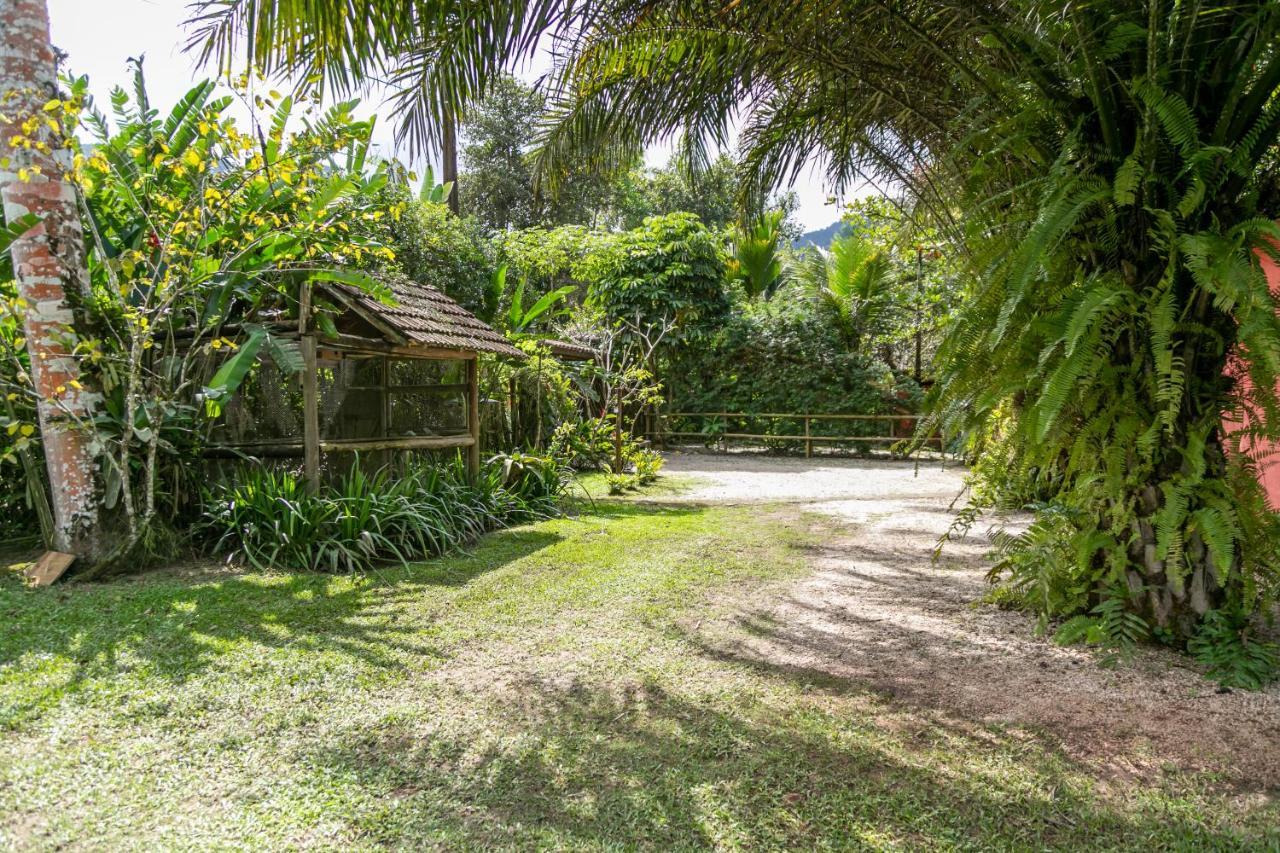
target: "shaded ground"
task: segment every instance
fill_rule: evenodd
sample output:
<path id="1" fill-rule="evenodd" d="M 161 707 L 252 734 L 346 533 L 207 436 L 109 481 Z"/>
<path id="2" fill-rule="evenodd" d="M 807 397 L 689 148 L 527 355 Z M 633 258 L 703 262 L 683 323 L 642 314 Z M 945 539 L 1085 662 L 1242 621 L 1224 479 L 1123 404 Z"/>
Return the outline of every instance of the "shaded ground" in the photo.
<path id="1" fill-rule="evenodd" d="M 958 480 L 935 470 L 916 480 L 907 465 L 733 459 L 673 458 L 674 474 L 658 493 L 582 506 L 581 513 L 487 536 L 470 553 L 359 577 L 255 572 L 199 565 L 117 581 L 28 590 L 0 575 L 0 849 L 435 849 L 704 850 L 1262 849 L 1280 846 L 1280 813 L 1267 777 L 1181 753 L 1147 732 L 1145 714 L 1106 708 L 1093 728 L 1027 698 L 1054 690 L 1064 660 L 1094 701 L 1140 702 L 1128 679 L 1199 689 L 1200 698 L 1170 697 L 1171 723 L 1202 707 L 1201 731 L 1238 725 L 1262 756 L 1274 747 L 1232 703 L 1186 673 L 1159 674 L 1166 658 L 1109 674 L 1086 657 L 1036 642 L 1019 618 L 966 604 L 980 593 L 977 544 L 964 546 L 937 569 L 925 557 Z"/>
<path id="2" fill-rule="evenodd" d="M 1029 617 L 984 604 L 987 540 L 978 534 L 947 546 L 936 564 L 932 552 L 953 518 L 948 508 L 962 487 L 962 472 L 932 464 L 914 467 L 900 462 L 817 460 L 673 454 L 668 469 L 700 482 L 683 499 L 729 503 L 784 500 L 831 518 L 836 526 L 808 550 L 814 573 L 763 601 L 753 596 L 720 621 L 696 623 L 700 642 L 729 659 L 845 680 L 927 713 L 927 718 L 962 725 L 1025 727 L 1061 745 L 1063 751 L 1122 779 L 1158 774 L 1169 767 L 1217 772 L 1241 789 L 1270 799 L 1280 793 L 1280 686 L 1258 693 L 1216 690 L 1186 658 L 1163 650 L 1144 650 L 1135 661 L 1108 669 L 1084 648 L 1064 648 L 1035 636 Z"/>

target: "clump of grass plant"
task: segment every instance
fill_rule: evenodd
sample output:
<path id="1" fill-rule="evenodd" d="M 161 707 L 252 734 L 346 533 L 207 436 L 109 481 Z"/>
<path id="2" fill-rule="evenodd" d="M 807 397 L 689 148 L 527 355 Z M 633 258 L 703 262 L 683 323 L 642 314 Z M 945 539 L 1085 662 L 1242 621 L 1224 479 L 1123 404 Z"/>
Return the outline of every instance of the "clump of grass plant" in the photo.
<path id="1" fill-rule="evenodd" d="M 358 461 L 344 476 L 309 493 L 298 471 L 246 465 L 230 479 L 213 485 L 205 494 L 201 528 L 213 552 L 244 561 L 256 568 L 359 572 L 385 562 L 406 563 L 451 552 L 492 529 L 552 516 L 567 484 L 559 464 L 550 458 L 496 456 L 472 479 L 460 459 L 446 464 L 414 462 L 398 470 L 383 468 L 370 471 Z"/>

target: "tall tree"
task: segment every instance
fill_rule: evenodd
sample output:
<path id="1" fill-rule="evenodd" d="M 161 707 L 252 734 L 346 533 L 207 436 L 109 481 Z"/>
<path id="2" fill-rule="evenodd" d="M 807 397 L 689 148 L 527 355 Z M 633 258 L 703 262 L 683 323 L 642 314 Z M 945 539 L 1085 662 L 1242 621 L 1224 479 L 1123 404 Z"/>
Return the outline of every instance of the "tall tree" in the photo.
<path id="1" fill-rule="evenodd" d="M 48 12 L 44 0 L 0 0 L 0 90 L 4 98 L 0 128 L 0 189 L 6 222 L 39 221 L 10 246 L 30 360 L 31 390 L 35 397 L 53 499 L 55 547 L 76 554 L 91 564 L 103 555 L 104 543 L 100 524 L 95 455 L 85 425 L 96 413 L 100 397 L 84 385 L 74 351 L 79 310 L 89 293 L 89 277 L 76 193 L 65 174 L 69 152 L 62 122 L 66 114 L 58 93 L 56 59 L 50 40 Z"/>

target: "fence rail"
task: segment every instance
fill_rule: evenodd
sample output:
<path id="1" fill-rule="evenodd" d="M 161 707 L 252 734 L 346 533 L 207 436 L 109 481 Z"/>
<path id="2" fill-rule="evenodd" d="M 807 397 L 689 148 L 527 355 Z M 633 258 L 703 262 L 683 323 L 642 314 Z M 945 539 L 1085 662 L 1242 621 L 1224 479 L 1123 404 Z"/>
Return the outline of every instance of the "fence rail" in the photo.
<path id="1" fill-rule="evenodd" d="M 668 437 L 697 437 L 707 439 L 743 439 L 804 442 L 805 458 L 811 457 L 814 443 L 846 443 L 893 444 L 909 439 L 911 435 L 897 435 L 897 424 L 906 421 L 917 423 L 923 416 L 915 414 L 888 415 L 787 413 L 665 412 L 649 417 L 649 438 L 662 440 Z M 720 418 L 726 421 L 762 419 L 791 420 L 803 423 L 804 433 L 795 435 L 779 434 L 768 435 L 743 432 L 678 431 L 666 429 L 664 421 L 680 418 Z M 813 434 L 812 421 L 848 421 L 887 422 L 889 435 L 844 436 Z M 922 445 L 935 445 L 940 453 L 945 453 L 945 438 L 936 433 L 923 440 Z"/>

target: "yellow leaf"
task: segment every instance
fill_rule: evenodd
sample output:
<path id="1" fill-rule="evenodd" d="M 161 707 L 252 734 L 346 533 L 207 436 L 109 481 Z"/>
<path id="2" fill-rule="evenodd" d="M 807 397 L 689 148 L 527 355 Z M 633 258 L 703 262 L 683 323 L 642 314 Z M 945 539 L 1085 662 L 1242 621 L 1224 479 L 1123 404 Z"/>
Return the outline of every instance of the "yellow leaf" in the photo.
<path id="1" fill-rule="evenodd" d="M 23 424 L 20 430 L 22 437 L 29 437 L 33 435 L 35 431 L 35 427 L 31 424 Z"/>

